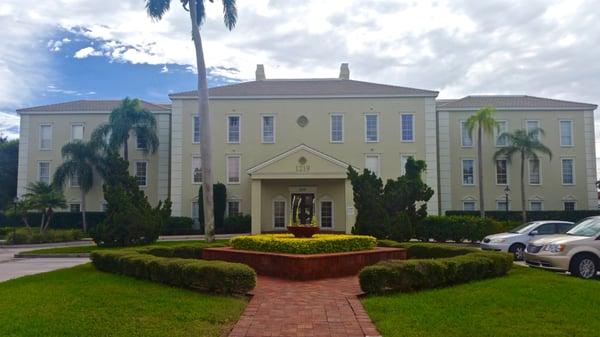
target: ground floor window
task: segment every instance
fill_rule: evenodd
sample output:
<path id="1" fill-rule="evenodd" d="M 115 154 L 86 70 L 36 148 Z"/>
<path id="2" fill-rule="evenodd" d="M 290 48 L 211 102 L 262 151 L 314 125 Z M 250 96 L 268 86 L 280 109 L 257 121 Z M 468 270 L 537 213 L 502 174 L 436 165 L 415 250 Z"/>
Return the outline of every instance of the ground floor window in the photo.
<path id="1" fill-rule="evenodd" d="M 564 210 L 567 211 L 575 211 L 576 207 L 576 205 L 575 201 L 565 201 L 563 202 Z"/>
<path id="2" fill-rule="evenodd" d="M 285 222 L 286 202 L 283 200 L 275 200 L 273 203 L 273 223 L 275 228 L 285 228 Z"/>
<path id="3" fill-rule="evenodd" d="M 70 212 L 75 213 L 79 213 L 80 211 L 80 204 L 78 203 L 71 203 L 69 206 Z"/>
<path id="4" fill-rule="evenodd" d="M 136 166 L 135 177 L 139 187 L 144 187 L 147 185 L 147 162 L 136 162 Z"/>
<path id="5" fill-rule="evenodd" d="M 475 201 L 463 201 L 463 210 L 466 211 L 475 211 L 476 209 L 475 210 L 476 205 Z"/>
<path id="6" fill-rule="evenodd" d="M 227 203 L 227 214 L 229 217 L 234 216 L 238 216 L 240 213 L 240 200 L 229 200 Z"/>
<path id="7" fill-rule="evenodd" d="M 194 223 L 198 223 L 199 219 L 199 205 L 198 201 L 192 201 L 192 203 L 191 208 L 192 206 L 191 212 L 191 216 Z"/>
<path id="8" fill-rule="evenodd" d="M 505 210 L 510 209 L 510 204 L 508 204 L 508 206 L 506 201 L 496 201 L 496 209 L 499 211 L 507 211 Z"/>
<path id="9" fill-rule="evenodd" d="M 530 210 L 533 211 L 542 211 L 542 201 L 530 201 Z"/>
<path id="10" fill-rule="evenodd" d="M 333 201 L 329 200 L 323 200 L 325 201 L 321 201 L 320 205 L 321 221 L 320 220 L 321 227 L 326 228 L 332 228 L 333 226 Z"/>

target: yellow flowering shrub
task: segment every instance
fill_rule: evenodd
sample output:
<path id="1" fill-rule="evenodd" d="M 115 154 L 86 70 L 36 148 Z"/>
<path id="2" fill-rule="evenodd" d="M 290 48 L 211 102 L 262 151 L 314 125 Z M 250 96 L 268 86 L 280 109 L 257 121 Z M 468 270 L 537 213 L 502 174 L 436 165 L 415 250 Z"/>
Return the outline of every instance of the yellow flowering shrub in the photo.
<path id="1" fill-rule="evenodd" d="M 369 250 L 375 248 L 377 241 L 373 236 L 357 235 L 317 234 L 310 238 L 296 238 L 291 234 L 259 234 L 261 235 L 241 236 L 230 239 L 230 244 L 233 248 L 243 250 L 297 254 L 310 254 L 331 253 Z"/>

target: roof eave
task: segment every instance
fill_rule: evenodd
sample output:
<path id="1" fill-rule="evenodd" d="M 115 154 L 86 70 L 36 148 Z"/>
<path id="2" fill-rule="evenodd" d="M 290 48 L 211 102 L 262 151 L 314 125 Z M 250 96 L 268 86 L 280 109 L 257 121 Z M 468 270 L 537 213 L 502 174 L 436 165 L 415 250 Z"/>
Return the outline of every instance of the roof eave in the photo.
<path id="1" fill-rule="evenodd" d="M 536 111 L 563 111 L 584 110 L 582 111 L 594 110 L 599 106 L 595 105 L 590 105 L 585 107 L 517 107 L 511 108 L 495 107 L 496 110 L 501 111 L 529 111 L 527 110 Z M 443 106 L 438 106 L 437 110 L 442 111 L 476 111 L 480 110 L 483 106 L 479 107 L 472 107 L 450 108 Z"/>
<path id="2" fill-rule="evenodd" d="M 438 93 L 434 91 L 433 93 L 423 94 L 397 95 L 391 95 L 387 94 L 381 95 L 274 95 L 266 96 L 268 95 L 246 96 L 209 96 L 209 100 L 229 100 L 262 99 L 324 99 L 347 98 L 408 98 L 431 97 L 437 97 Z M 184 95 L 180 96 L 176 95 L 168 95 L 172 99 L 197 99 L 197 96 Z"/>

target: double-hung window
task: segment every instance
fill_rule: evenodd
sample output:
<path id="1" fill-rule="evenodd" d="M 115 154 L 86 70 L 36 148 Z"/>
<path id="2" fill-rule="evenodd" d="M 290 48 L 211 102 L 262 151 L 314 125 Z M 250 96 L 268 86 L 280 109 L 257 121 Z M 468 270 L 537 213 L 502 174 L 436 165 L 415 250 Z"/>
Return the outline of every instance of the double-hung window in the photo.
<path id="1" fill-rule="evenodd" d="M 192 159 L 192 180 L 193 184 L 198 184 L 202 183 L 202 176 L 201 157 L 199 156 L 193 156 Z"/>
<path id="2" fill-rule="evenodd" d="M 271 115 L 265 115 L 263 116 L 262 117 L 262 123 L 261 127 L 262 131 L 262 143 L 275 143 L 275 116 Z"/>
<path id="3" fill-rule="evenodd" d="M 496 184 L 500 185 L 504 185 L 508 183 L 507 159 L 498 159 L 500 160 L 496 160 Z"/>
<path id="4" fill-rule="evenodd" d="M 136 149 L 141 150 L 145 150 L 147 147 L 147 141 L 145 137 L 138 135 L 136 135 Z"/>
<path id="5" fill-rule="evenodd" d="M 560 126 L 560 146 L 567 147 L 573 146 L 572 124 L 572 120 L 561 120 L 560 122 L 559 120 Z"/>
<path id="6" fill-rule="evenodd" d="M 320 224 L 322 228 L 332 228 L 333 226 L 333 201 L 329 200 L 322 200 L 320 203 Z"/>
<path id="7" fill-rule="evenodd" d="M 401 164 L 401 176 L 405 174 L 406 172 L 406 166 L 407 162 L 410 157 L 414 157 L 414 155 L 401 154 L 400 158 Z"/>
<path id="8" fill-rule="evenodd" d="M 241 130 L 240 125 L 241 121 L 241 117 L 238 115 L 229 115 L 231 116 L 227 116 L 227 142 L 230 143 L 240 143 L 240 138 Z"/>
<path id="9" fill-rule="evenodd" d="M 466 126 L 466 122 L 461 120 L 460 124 L 461 136 L 461 147 L 472 147 L 473 145 L 473 140 L 470 133 L 469 132 L 468 128 Z"/>
<path id="10" fill-rule="evenodd" d="M 75 141 L 79 140 L 83 140 L 84 136 L 84 125 L 81 123 L 71 124 L 71 140 Z"/>
<path id="11" fill-rule="evenodd" d="M 240 215 L 240 200 L 228 200 L 227 203 L 227 213 L 228 217 L 236 216 Z"/>
<path id="12" fill-rule="evenodd" d="M 135 178 L 137 182 L 138 186 L 143 187 L 147 186 L 147 167 L 148 163 L 144 161 L 140 161 L 135 163 Z"/>
<path id="13" fill-rule="evenodd" d="M 540 163 L 539 159 L 529 159 L 528 172 L 529 170 L 529 184 L 532 185 L 537 185 L 541 184 L 541 178 Z"/>
<path id="14" fill-rule="evenodd" d="M 38 181 L 41 182 L 48 184 L 50 183 L 50 162 L 48 161 L 42 161 L 38 162 Z"/>
<path id="15" fill-rule="evenodd" d="M 475 211 L 476 209 L 476 205 L 475 201 L 463 201 L 463 210 L 466 211 Z"/>
<path id="16" fill-rule="evenodd" d="M 330 141 L 333 143 L 342 143 L 344 140 L 344 127 L 343 118 L 344 116 L 340 114 L 332 114 L 330 117 Z"/>
<path id="17" fill-rule="evenodd" d="M 507 121 L 498 121 L 498 126 L 497 130 L 495 130 L 496 135 L 495 136 L 495 145 L 498 147 L 504 147 L 508 145 L 508 139 L 502 135 L 508 131 L 508 125 Z"/>
<path id="18" fill-rule="evenodd" d="M 369 170 L 377 175 L 379 175 L 380 171 L 380 168 L 379 155 L 366 155 L 365 158 L 365 168 Z"/>
<path id="19" fill-rule="evenodd" d="M 52 125 L 48 124 L 42 124 L 44 125 L 40 125 L 40 141 L 39 146 L 40 150 L 51 150 L 52 148 Z"/>
<path id="20" fill-rule="evenodd" d="M 542 201 L 536 200 L 534 201 L 530 201 L 530 210 L 533 211 L 542 211 L 543 209 L 542 205 Z"/>
<path id="21" fill-rule="evenodd" d="M 463 159 L 462 162 L 462 181 L 463 185 L 474 185 L 474 160 L 472 159 Z"/>
<path id="22" fill-rule="evenodd" d="M 540 122 L 537 120 L 527 120 L 526 123 L 526 127 L 527 133 L 531 133 L 533 131 L 537 129 L 539 129 Z M 539 134 L 535 137 L 538 138 L 539 138 Z"/>
<path id="23" fill-rule="evenodd" d="M 414 141 L 414 115 L 412 114 L 401 114 L 401 141 L 406 142 L 410 142 Z"/>
<path id="24" fill-rule="evenodd" d="M 575 180 L 574 173 L 574 163 L 572 158 L 562 158 L 561 161 L 562 185 L 570 185 L 574 184 Z"/>
<path id="25" fill-rule="evenodd" d="M 285 228 L 286 224 L 285 222 L 286 210 L 286 201 L 284 200 L 274 200 L 273 203 L 273 224 L 274 228 Z"/>
<path id="26" fill-rule="evenodd" d="M 365 115 L 365 141 L 368 142 L 378 142 L 379 140 L 379 128 L 378 117 L 380 117 L 376 114 L 369 114 Z"/>
<path id="27" fill-rule="evenodd" d="M 506 204 L 508 203 L 504 200 L 500 201 L 496 201 L 496 210 L 499 211 L 505 211 L 508 209 L 510 209 L 510 203 Z"/>
<path id="28" fill-rule="evenodd" d="M 70 182 L 70 187 L 80 187 L 80 177 L 77 171 L 74 171 L 72 176 L 71 176 L 69 180 Z"/>
<path id="29" fill-rule="evenodd" d="M 191 206 L 191 216 L 194 223 L 200 222 L 199 221 L 199 203 L 197 200 L 193 200 Z"/>
<path id="30" fill-rule="evenodd" d="M 200 143 L 200 137 L 201 133 L 200 126 L 200 117 L 198 116 L 193 116 L 193 139 L 193 143 Z"/>
<path id="31" fill-rule="evenodd" d="M 230 155 L 226 157 L 227 168 L 226 166 L 227 183 L 232 184 L 240 184 L 240 178 L 241 172 L 240 174 L 241 164 L 240 166 L 241 157 L 238 155 Z"/>
<path id="32" fill-rule="evenodd" d="M 575 211 L 576 207 L 576 202 L 574 201 L 564 201 L 563 204 L 564 210 L 567 211 Z"/>
<path id="33" fill-rule="evenodd" d="M 69 211 L 72 213 L 80 213 L 80 204 L 78 203 L 72 203 L 70 204 L 69 205 Z"/>

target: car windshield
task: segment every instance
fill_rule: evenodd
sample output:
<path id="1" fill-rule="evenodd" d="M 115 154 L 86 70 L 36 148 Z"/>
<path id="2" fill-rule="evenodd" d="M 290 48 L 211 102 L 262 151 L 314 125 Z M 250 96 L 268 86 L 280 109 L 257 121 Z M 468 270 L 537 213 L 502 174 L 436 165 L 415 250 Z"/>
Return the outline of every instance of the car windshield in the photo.
<path id="1" fill-rule="evenodd" d="M 570 235 L 581 236 L 591 237 L 600 234 L 600 218 L 588 218 L 590 219 L 585 219 L 581 221 L 570 230 L 566 233 Z"/>
<path id="2" fill-rule="evenodd" d="M 536 223 L 534 222 L 529 222 L 524 224 L 509 231 L 509 233 L 523 234 L 528 232 L 532 230 L 535 227 Z"/>

